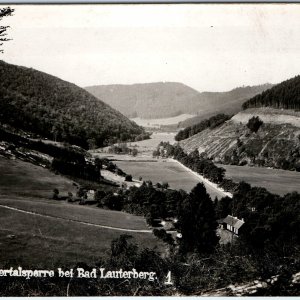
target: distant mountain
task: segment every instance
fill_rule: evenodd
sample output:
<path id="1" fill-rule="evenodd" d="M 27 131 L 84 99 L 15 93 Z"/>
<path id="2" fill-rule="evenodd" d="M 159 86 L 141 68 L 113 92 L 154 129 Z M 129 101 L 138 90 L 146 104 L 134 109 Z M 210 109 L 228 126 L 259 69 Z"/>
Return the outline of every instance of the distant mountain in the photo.
<path id="1" fill-rule="evenodd" d="M 10 64 L 0 61 L 0 124 L 8 124 L 16 128 L 31 132 L 44 137 L 67 142 L 87 148 L 90 147 L 100 147 L 121 140 L 123 141 L 133 139 L 138 135 L 142 133 L 143 129 L 112 108 L 83 89 L 71 83 L 62 80 L 58 78 L 36 70 Z"/>
<path id="2" fill-rule="evenodd" d="M 274 85 L 268 83 L 264 85 L 240 87 L 227 92 L 205 92 L 201 93 L 201 99 L 202 106 L 198 112 L 196 117 L 191 118 L 179 123 L 178 127 L 184 128 L 188 126 L 192 126 L 195 125 L 203 120 L 211 117 L 218 114 L 223 113 L 228 115 L 232 115 L 240 111 L 243 103 L 247 100 L 254 96 L 263 92 L 269 89 Z"/>
<path id="3" fill-rule="evenodd" d="M 288 109 L 300 109 L 300 75 L 285 81 L 262 93 L 245 102 L 243 105 L 243 109 L 255 107 L 268 107 Z"/>
<path id="4" fill-rule="evenodd" d="M 127 85 L 103 85 L 87 87 L 86 90 L 106 103 L 117 109 L 127 116 L 133 118 L 137 117 L 149 119 L 172 117 L 185 113 L 194 113 L 194 107 L 199 95 L 199 92 L 181 83 L 169 82 L 159 82 L 155 83 L 151 83 Z"/>
<path id="5" fill-rule="evenodd" d="M 201 93 L 183 84 L 174 82 L 158 82 L 156 83 L 151 83 L 127 85 L 103 85 L 86 87 L 86 90 L 114 108 L 120 111 L 127 116 L 133 118 L 137 117 L 149 119 L 173 117 L 182 114 L 196 114 L 200 115 L 194 119 L 193 124 L 197 123 L 202 117 L 209 117 L 218 113 L 223 113 L 232 114 L 239 111 L 243 102 L 257 94 L 271 87 L 271 83 L 259 86 L 238 88 L 228 92 L 205 92 Z"/>

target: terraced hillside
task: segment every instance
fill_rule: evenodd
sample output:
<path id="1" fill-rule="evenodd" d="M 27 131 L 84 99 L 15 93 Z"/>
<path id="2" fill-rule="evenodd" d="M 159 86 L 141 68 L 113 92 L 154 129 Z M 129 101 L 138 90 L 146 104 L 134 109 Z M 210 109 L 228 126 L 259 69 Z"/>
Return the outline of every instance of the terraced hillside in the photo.
<path id="1" fill-rule="evenodd" d="M 190 152 L 197 148 L 201 152 L 206 152 L 208 156 L 212 158 L 217 162 L 228 164 L 265 166 L 293 170 L 295 169 L 300 170 L 300 112 L 272 109 L 260 108 L 258 109 L 249 109 L 239 113 L 221 126 L 213 130 L 207 129 L 187 139 L 180 142 L 185 151 Z M 262 119 L 264 123 L 260 128 L 257 133 L 251 132 L 246 125 L 249 119 L 254 116 L 258 116 Z"/>

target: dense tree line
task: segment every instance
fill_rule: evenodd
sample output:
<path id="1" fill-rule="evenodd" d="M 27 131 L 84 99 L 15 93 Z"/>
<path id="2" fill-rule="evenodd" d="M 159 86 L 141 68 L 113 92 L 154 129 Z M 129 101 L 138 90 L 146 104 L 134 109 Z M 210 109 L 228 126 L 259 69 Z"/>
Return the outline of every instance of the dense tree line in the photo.
<path id="1" fill-rule="evenodd" d="M 100 168 L 91 163 L 81 162 L 75 162 L 71 160 L 68 158 L 60 159 L 54 158 L 51 165 L 52 170 L 56 171 L 62 174 L 71 176 L 76 178 L 81 178 L 86 180 L 99 182 L 101 178 Z"/>
<path id="2" fill-rule="evenodd" d="M 249 100 L 244 103 L 242 107 L 245 109 L 253 107 L 270 107 L 288 109 L 300 109 L 300 77 L 299 75 L 291 79 L 285 81 L 275 86 L 270 89 L 265 91 L 260 94 L 255 96 Z"/>
<path id="3" fill-rule="evenodd" d="M 143 129 L 107 105 L 84 90 L 72 84 L 55 77 L 39 71 L 13 65 L 0 61 L 0 93 L 1 97 L 0 106 L 0 122 L 27 131 L 58 141 L 63 141 L 80 146 L 84 148 L 92 148 L 99 147 L 118 142 L 119 141 L 134 140 L 143 133 Z"/>
<path id="4" fill-rule="evenodd" d="M 118 143 L 120 144 L 113 145 L 108 148 L 108 152 L 110 153 L 119 154 L 128 154 L 133 156 L 137 156 L 138 152 L 138 151 L 136 147 L 130 148 L 132 147 L 128 147 L 127 143 Z"/>
<path id="5" fill-rule="evenodd" d="M 244 218 L 245 222 L 241 236 L 244 244 L 253 249 L 269 250 L 277 253 L 283 256 L 286 256 L 299 251 L 300 243 L 300 233 L 298 229 L 300 225 L 300 196 L 297 192 L 289 193 L 283 196 L 279 196 L 271 193 L 264 188 L 256 187 L 251 187 L 248 183 L 240 182 L 236 191 L 233 195 L 232 199 L 227 197 L 223 198 L 217 203 L 216 210 L 218 218 L 223 218 L 230 214 L 240 218 Z"/>
<path id="6" fill-rule="evenodd" d="M 213 129 L 221 125 L 226 121 L 232 117 L 225 114 L 218 114 L 214 116 L 213 116 L 208 119 L 206 119 L 195 125 L 186 127 L 185 129 L 181 130 L 176 134 L 175 138 L 176 142 L 181 140 L 186 139 L 206 129 L 207 128 Z"/>

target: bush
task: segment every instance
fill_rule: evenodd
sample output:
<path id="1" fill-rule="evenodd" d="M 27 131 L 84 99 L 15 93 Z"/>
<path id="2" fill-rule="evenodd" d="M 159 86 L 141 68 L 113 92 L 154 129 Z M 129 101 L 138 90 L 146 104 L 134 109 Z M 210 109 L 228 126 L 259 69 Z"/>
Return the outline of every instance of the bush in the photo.
<path id="1" fill-rule="evenodd" d="M 131 182 L 132 180 L 132 175 L 127 174 L 125 177 L 125 181 Z"/>
<path id="2" fill-rule="evenodd" d="M 56 187 L 53 191 L 53 196 L 51 197 L 55 200 L 58 200 L 59 198 L 59 191 Z"/>
<path id="3" fill-rule="evenodd" d="M 170 233 L 169 235 L 164 229 L 154 229 L 153 232 L 154 235 L 165 242 L 166 243 L 172 245 L 174 244 L 174 241 Z"/>

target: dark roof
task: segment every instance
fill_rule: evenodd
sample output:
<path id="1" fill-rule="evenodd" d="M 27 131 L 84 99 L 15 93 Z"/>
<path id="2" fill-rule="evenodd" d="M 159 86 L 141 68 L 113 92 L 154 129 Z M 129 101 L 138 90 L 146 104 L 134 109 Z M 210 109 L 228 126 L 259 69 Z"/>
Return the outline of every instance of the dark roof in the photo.
<path id="1" fill-rule="evenodd" d="M 229 215 L 222 221 L 225 223 L 229 225 L 233 226 L 233 227 L 238 229 L 242 227 L 242 226 L 245 222 L 244 221 L 230 215 Z"/>

